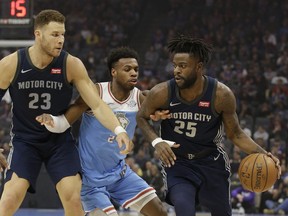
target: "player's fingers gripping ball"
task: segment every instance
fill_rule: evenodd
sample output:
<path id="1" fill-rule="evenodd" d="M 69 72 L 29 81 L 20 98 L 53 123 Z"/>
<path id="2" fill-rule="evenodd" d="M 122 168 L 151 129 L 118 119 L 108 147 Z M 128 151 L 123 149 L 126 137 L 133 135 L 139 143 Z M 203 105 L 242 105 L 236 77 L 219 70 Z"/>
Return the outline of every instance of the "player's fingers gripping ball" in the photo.
<path id="1" fill-rule="evenodd" d="M 249 155 L 242 159 L 238 171 L 239 178 L 241 183 L 244 188 L 250 191 L 255 192 L 262 192 L 266 191 L 272 187 L 276 181 L 278 177 L 278 169 L 273 159 L 265 154 L 261 153 L 255 153 Z"/>

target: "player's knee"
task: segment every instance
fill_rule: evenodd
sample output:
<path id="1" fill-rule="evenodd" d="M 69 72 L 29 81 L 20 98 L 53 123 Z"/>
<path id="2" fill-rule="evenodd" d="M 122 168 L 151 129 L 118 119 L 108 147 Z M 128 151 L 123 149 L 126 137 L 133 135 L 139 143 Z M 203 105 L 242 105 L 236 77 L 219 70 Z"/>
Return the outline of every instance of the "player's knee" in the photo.
<path id="1" fill-rule="evenodd" d="M 107 216 L 107 214 L 100 209 L 97 208 L 91 212 L 86 215 L 88 216 Z M 109 214 L 109 216 L 118 216 L 117 212 L 113 214 Z"/>
<path id="2" fill-rule="evenodd" d="M 167 216 L 167 212 L 166 208 L 158 197 L 152 200 L 145 205 L 143 207 L 140 212 L 145 215 L 152 215 L 163 216 Z"/>
<path id="3" fill-rule="evenodd" d="M 156 215 L 163 216 L 167 216 L 168 214 L 167 213 L 167 209 L 159 199 L 158 204 L 158 206 L 157 204 L 159 211 L 160 212 Z"/>
<path id="4" fill-rule="evenodd" d="M 75 206 L 80 204 L 81 203 L 80 194 L 79 196 L 76 194 L 68 198 L 66 196 L 65 202 L 68 202 L 70 205 Z"/>
<path id="5" fill-rule="evenodd" d="M 159 214 L 159 216 L 167 216 L 168 214 L 167 215 L 167 210 L 162 204 Z"/>
<path id="6" fill-rule="evenodd" d="M 187 199 L 183 199 L 180 197 L 179 197 L 176 199 L 171 200 L 174 206 L 175 206 L 175 210 L 178 216 L 179 215 L 190 215 L 190 213 L 192 213 L 191 215 L 195 214 L 195 206 L 193 203 L 191 206 L 191 200 Z M 190 212 L 189 214 L 187 213 Z"/>
<path id="7" fill-rule="evenodd" d="M 0 204 L 3 209 L 8 210 L 13 209 L 17 209 L 19 204 L 21 201 L 17 196 L 13 195 L 9 196 L 6 196 L 1 198 Z"/>

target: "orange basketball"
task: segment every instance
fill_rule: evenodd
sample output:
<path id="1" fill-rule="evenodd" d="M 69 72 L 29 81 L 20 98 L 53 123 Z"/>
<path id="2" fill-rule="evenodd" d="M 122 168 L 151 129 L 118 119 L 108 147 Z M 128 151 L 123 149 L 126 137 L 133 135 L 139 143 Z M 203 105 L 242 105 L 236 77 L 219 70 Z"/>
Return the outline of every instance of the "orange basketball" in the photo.
<path id="1" fill-rule="evenodd" d="M 244 188 L 250 191 L 255 192 L 262 192 L 266 191 L 273 186 L 275 182 L 277 179 L 278 174 L 278 170 L 275 163 L 272 158 L 262 153 L 255 153 L 249 155 L 242 159 L 238 171 L 239 178 L 241 183 Z"/>

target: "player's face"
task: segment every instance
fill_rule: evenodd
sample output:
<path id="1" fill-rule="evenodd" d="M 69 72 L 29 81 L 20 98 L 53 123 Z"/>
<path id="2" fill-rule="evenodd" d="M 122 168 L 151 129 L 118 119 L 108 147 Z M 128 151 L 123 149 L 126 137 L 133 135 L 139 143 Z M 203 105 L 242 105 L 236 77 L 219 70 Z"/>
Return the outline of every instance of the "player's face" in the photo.
<path id="1" fill-rule="evenodd" d="M 116 81 L 118 85 L 119 85 L 123 88 L 130 91 L 131 90 L 136 86 L 139 73 L 139 68 L 137 60 L 133 58 L 122 58 L 116 63 L 112 71 L 113 81 Z"/>
<path id="2" fill-rule="evenodd" d="M 177 86 L 181 89 L 192 87 L 195 83 L 199 74 L 199 68 L 198 61 L 187 53 L 176 53 L 173 58 L 174 72 L 174 76 Z"/>
<path id="3" fill-rule="evenodd" d="M 65 25 L 61 23 L 53 22 L 51 22 L 47 25 L 46 25 L 40 29 L 40 34 L 39 38 L 41 47 L 43 52 L 52 57 L 56 57 L 59 56 L 64 44 Z"/>

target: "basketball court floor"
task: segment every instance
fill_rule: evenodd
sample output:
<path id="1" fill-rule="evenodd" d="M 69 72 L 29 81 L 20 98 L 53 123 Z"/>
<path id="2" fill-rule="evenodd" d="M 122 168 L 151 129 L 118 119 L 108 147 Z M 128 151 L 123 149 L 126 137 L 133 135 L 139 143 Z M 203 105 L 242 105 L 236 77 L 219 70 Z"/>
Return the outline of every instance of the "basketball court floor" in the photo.
<path id="1" fill-rule="evenodd" d="M 64 211 L 61 209 L 21 209 L 14 215 L 17 216 L 64 216 Z M 138 213 L 134 212 L 119 212 L 119 216 L 140 216 Z M 233 216 L 265 216 L 262 214 L 233 214 Z M 211 214 L 207 213 L 197 213 L 196 216 L 211 216 Z M 176 216 L 174 212 L 171 212 L 167 215 L 170 216 Z"/>

